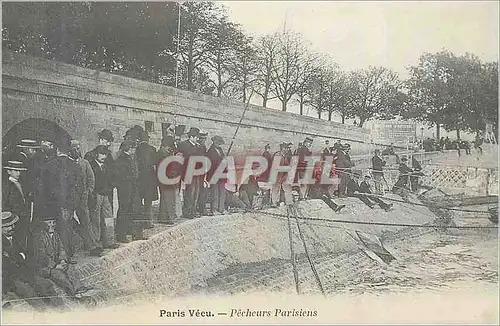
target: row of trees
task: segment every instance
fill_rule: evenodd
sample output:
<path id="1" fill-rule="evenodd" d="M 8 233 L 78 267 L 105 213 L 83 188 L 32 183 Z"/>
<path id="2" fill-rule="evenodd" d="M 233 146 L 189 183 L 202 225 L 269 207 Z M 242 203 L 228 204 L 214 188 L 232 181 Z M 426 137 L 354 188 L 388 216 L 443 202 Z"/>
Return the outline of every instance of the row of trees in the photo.
<path id="1" fill-rule="evenodd" d="M 188 90 L 247 102 L 253 93 L 262 98 L 262 106 L 267 107 L 270 100 L 278 99 L 284 112 L 292 102 L 296 102 L 302 115 L 306 108 L 313 108 L 321 119 L 325 114 L 330 121 L 335 113 L 340 115 L 343 124 L 347 118 L 358 118 L 360 127 L 370 119 L 391 119 L 398 115 L 431 123 L 449 130 L 478 130 L 484 127 L 485 119 L 492 119 L 496 127 L 497 93 L 497 63 L 482 63 L 476 56 L 468 55 L 458 57 L 448 52 L 422 55 L 418 65 L 410 68 L 410 78 L 402 81 L 395 72 L 383 67 L 371 67 L 357 71 L 345 72 L 327 56 L 309 51 L 310 45 L 298 34 L 291 31 L 278 32 L 255 39 L 246 35 L 240 26 L 230 21 L 224 7 L 214 2 L 187 2 L 181 5 L 174 2 L 136 2 L 108 3 L 104 2 L 28 3 L 17 2 L 3 4 L 3 47 L 10 50 L 74 64 L 81 66 L 177 87 Z"/>

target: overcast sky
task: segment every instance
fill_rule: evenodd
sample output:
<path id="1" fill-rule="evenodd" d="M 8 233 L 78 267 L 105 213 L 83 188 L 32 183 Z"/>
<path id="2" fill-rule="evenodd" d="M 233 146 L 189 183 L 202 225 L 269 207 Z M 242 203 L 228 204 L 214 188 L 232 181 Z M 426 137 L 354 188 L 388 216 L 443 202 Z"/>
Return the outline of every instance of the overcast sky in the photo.
<path id="1" fill-rule="evenodd" d="M 328 54 L 345 70 L 366 68 L 370 65 L 381 65 L 392 69 L 399 73 L 402 78 L 407 78 L 406 67 L 417 63 L 420 55 L 425 52 L 435 53 L 445 48 L 456 54 L 470 52 L 475 54 L 485 61 L 498 61 L 499 40 L 499 8 L 498 1 L 422 1 L 416 2 L 404 1 L 338 1 L 218 1 L 226 6 L 232 21 L 239 23 L 248 34 L 256 36 L 283 30 L 286 21 L 286 28 L 301 33 L 306 40 L 310 42 L 313 50 Z M 291 102 L 288 111 L 298 113 L 298 106 Z M 279 110 L 280 103 L 272 100 L 270 106 Z M 261 105 L 261 99 L 255 99 L 252 103 Z M 308 115 L 317 116 L 311 109 Z M 426 134 L 431 135 L 433 130 L 427 130 Z M 334 121 L 339 121 L 339 117 L 335 117 Z"/>
<path id="2" fill-rule="evenodd" d="M 240 23 L 249 34 L 260 35 L 283 29 L 286 16 L 286 27 L 301 33 L 305 39 L 312 43 L 312 48 L 320 52 L 328 53 L 346 70 L 368 67 L 370 65 L 382 65 L 393 69 L 401 74 L 405 74 L 405 66 L 416 63 L 419 56 L 425 52 L 437 52 L 444 48 L 456 54 L 471 52 L 488 61 L 496 61 L 498 56 L 499 22 L 498 1 L 449 1 L 433 2 L 429 1 L 409 2 L 386 1 L 386 2 L 356 1 L 220 1 L 226 6 L 233 21 Z"/>

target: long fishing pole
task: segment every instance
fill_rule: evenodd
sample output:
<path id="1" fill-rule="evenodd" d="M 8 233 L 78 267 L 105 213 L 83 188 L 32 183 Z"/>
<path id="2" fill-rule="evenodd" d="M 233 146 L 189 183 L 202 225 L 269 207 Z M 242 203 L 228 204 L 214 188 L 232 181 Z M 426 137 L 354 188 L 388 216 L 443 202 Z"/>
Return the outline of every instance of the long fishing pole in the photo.
<path id="1" fill-rule="evenodd" d="M 241 117 L 234 134 L 231 141 L 229 148 L 228 148 L 226 156 L 229 156 L 230 153 L 236 136 L 238 132 L 242 122 L 245 114 L 249 106 L 250 102 L 251 99 L 254 93 L 254 89 L 252 89 L 251 93 L 248 99 Z"/>

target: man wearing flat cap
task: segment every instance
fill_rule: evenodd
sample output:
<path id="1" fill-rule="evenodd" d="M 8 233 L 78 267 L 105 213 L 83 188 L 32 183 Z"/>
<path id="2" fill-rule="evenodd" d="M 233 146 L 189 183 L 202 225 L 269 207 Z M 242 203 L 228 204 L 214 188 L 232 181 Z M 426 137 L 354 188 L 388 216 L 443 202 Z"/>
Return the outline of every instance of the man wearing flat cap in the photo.
<path id="1" fill-rule="evenodd" d="M 28 234 L 30 222 L 30 205 L 26 198 L 24 188 L 20 181 L 21 175 L 27 170 L 20 161 L 9 161 L 3 166 L 8 175 L 7 180 L 3 180 L 2 189 L 2 210 L 9 211 L 16 216 L 19 220 L 14 231 L 14 244 L 19 247 L 18 249 L 22 251 L 27 251 L 27 246 Z"/>
<path id="2" fill-rule="evenodd" d="M 189 219 L 195 218 L 198 205 L 199 196 L 200 188 L 200 176 L 194 176 L 190 184 L 185 185 L 184 199 L 183 216 Z M 188 139 L 184 141 L 179 144 L 179 151 L 184 158 L 183 175 L 182 180 L 185 181 L 185 173 L 187 165 L 191 156 L 199 155 L 199 148 L 198 144 L 200 131 L 199 128 L 191 127 L 187 134 Z"/>
<path id="3" fill-rule="evenodd" d="M 217 135 L 212 138 L 212 143 L 211 147 L 207 150 L 207 155 L 211 162 L 211 167 L 207 174 L 207 182 L 209 180 L 212 199 L 211 207 L 213 215 L 219 215 L 228 213 L 226 210 L 225 197 L 226 194 L 225 187 L 226 180 L 220 180 L 214 184 L 211 180 L 216 170 L 223 160 L 225 156 L 224 152 L 221 146 L 226 143 L 225 142 L 222 137 Z"/>

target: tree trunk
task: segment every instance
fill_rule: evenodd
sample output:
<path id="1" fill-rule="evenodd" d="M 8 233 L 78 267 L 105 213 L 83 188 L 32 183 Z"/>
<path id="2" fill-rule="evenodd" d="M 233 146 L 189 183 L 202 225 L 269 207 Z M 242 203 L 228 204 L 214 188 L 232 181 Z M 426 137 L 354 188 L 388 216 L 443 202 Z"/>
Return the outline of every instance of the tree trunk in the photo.
<path id="1" fill-rule="evenodd" d="M 345 124 L 345 115 L 342 114 L 341 117 L 341 123 L 344 124 Z"/>
<path id="2" fill-rule="evenodd" d="M 321 119 L 322 112 L 320 111 L 318 111 L 318 118 Z"/>
<path id="3" fill-rule="evenodd" d="M 303 103 L 304 101 L 302 96 L 301 95 L 300 102 L 300 115 L 303 115 Z"/>
<path id="4" fill-rule="evenodd" d="M 267 98 L 263 96 L 263 99 L 262 106 L 265 108 L 267 104 Z"/>
<path id="5" fill-rule="evenodd" d="M 457 139 L 460 139 L 460 130 L 458 127 L 456 130 Z"/>
<path id="6" fill-rule="evenodd" d="M 439 140 L 440 138 L 440 125 L 438 122 L 436 125 L 436 139 Z"/>
<path id="7" fill-rule="evenodd" d="M 287 109 L 287 103 L 284 99 L 282 102 L 282 110 L 284 113 Z"/>
<path id="8" fill-rule="evenodd" d="M 362 127 L 365 121 L 365 120 L 360 118 L 360 120 L 358 126 L 358 127 Z"/>
<path id="9" fill-rule="evenodd" d="M 328 121 L 332 121 L 332 113 L 334 112 L 330 111 L 328 113 Z"/>

